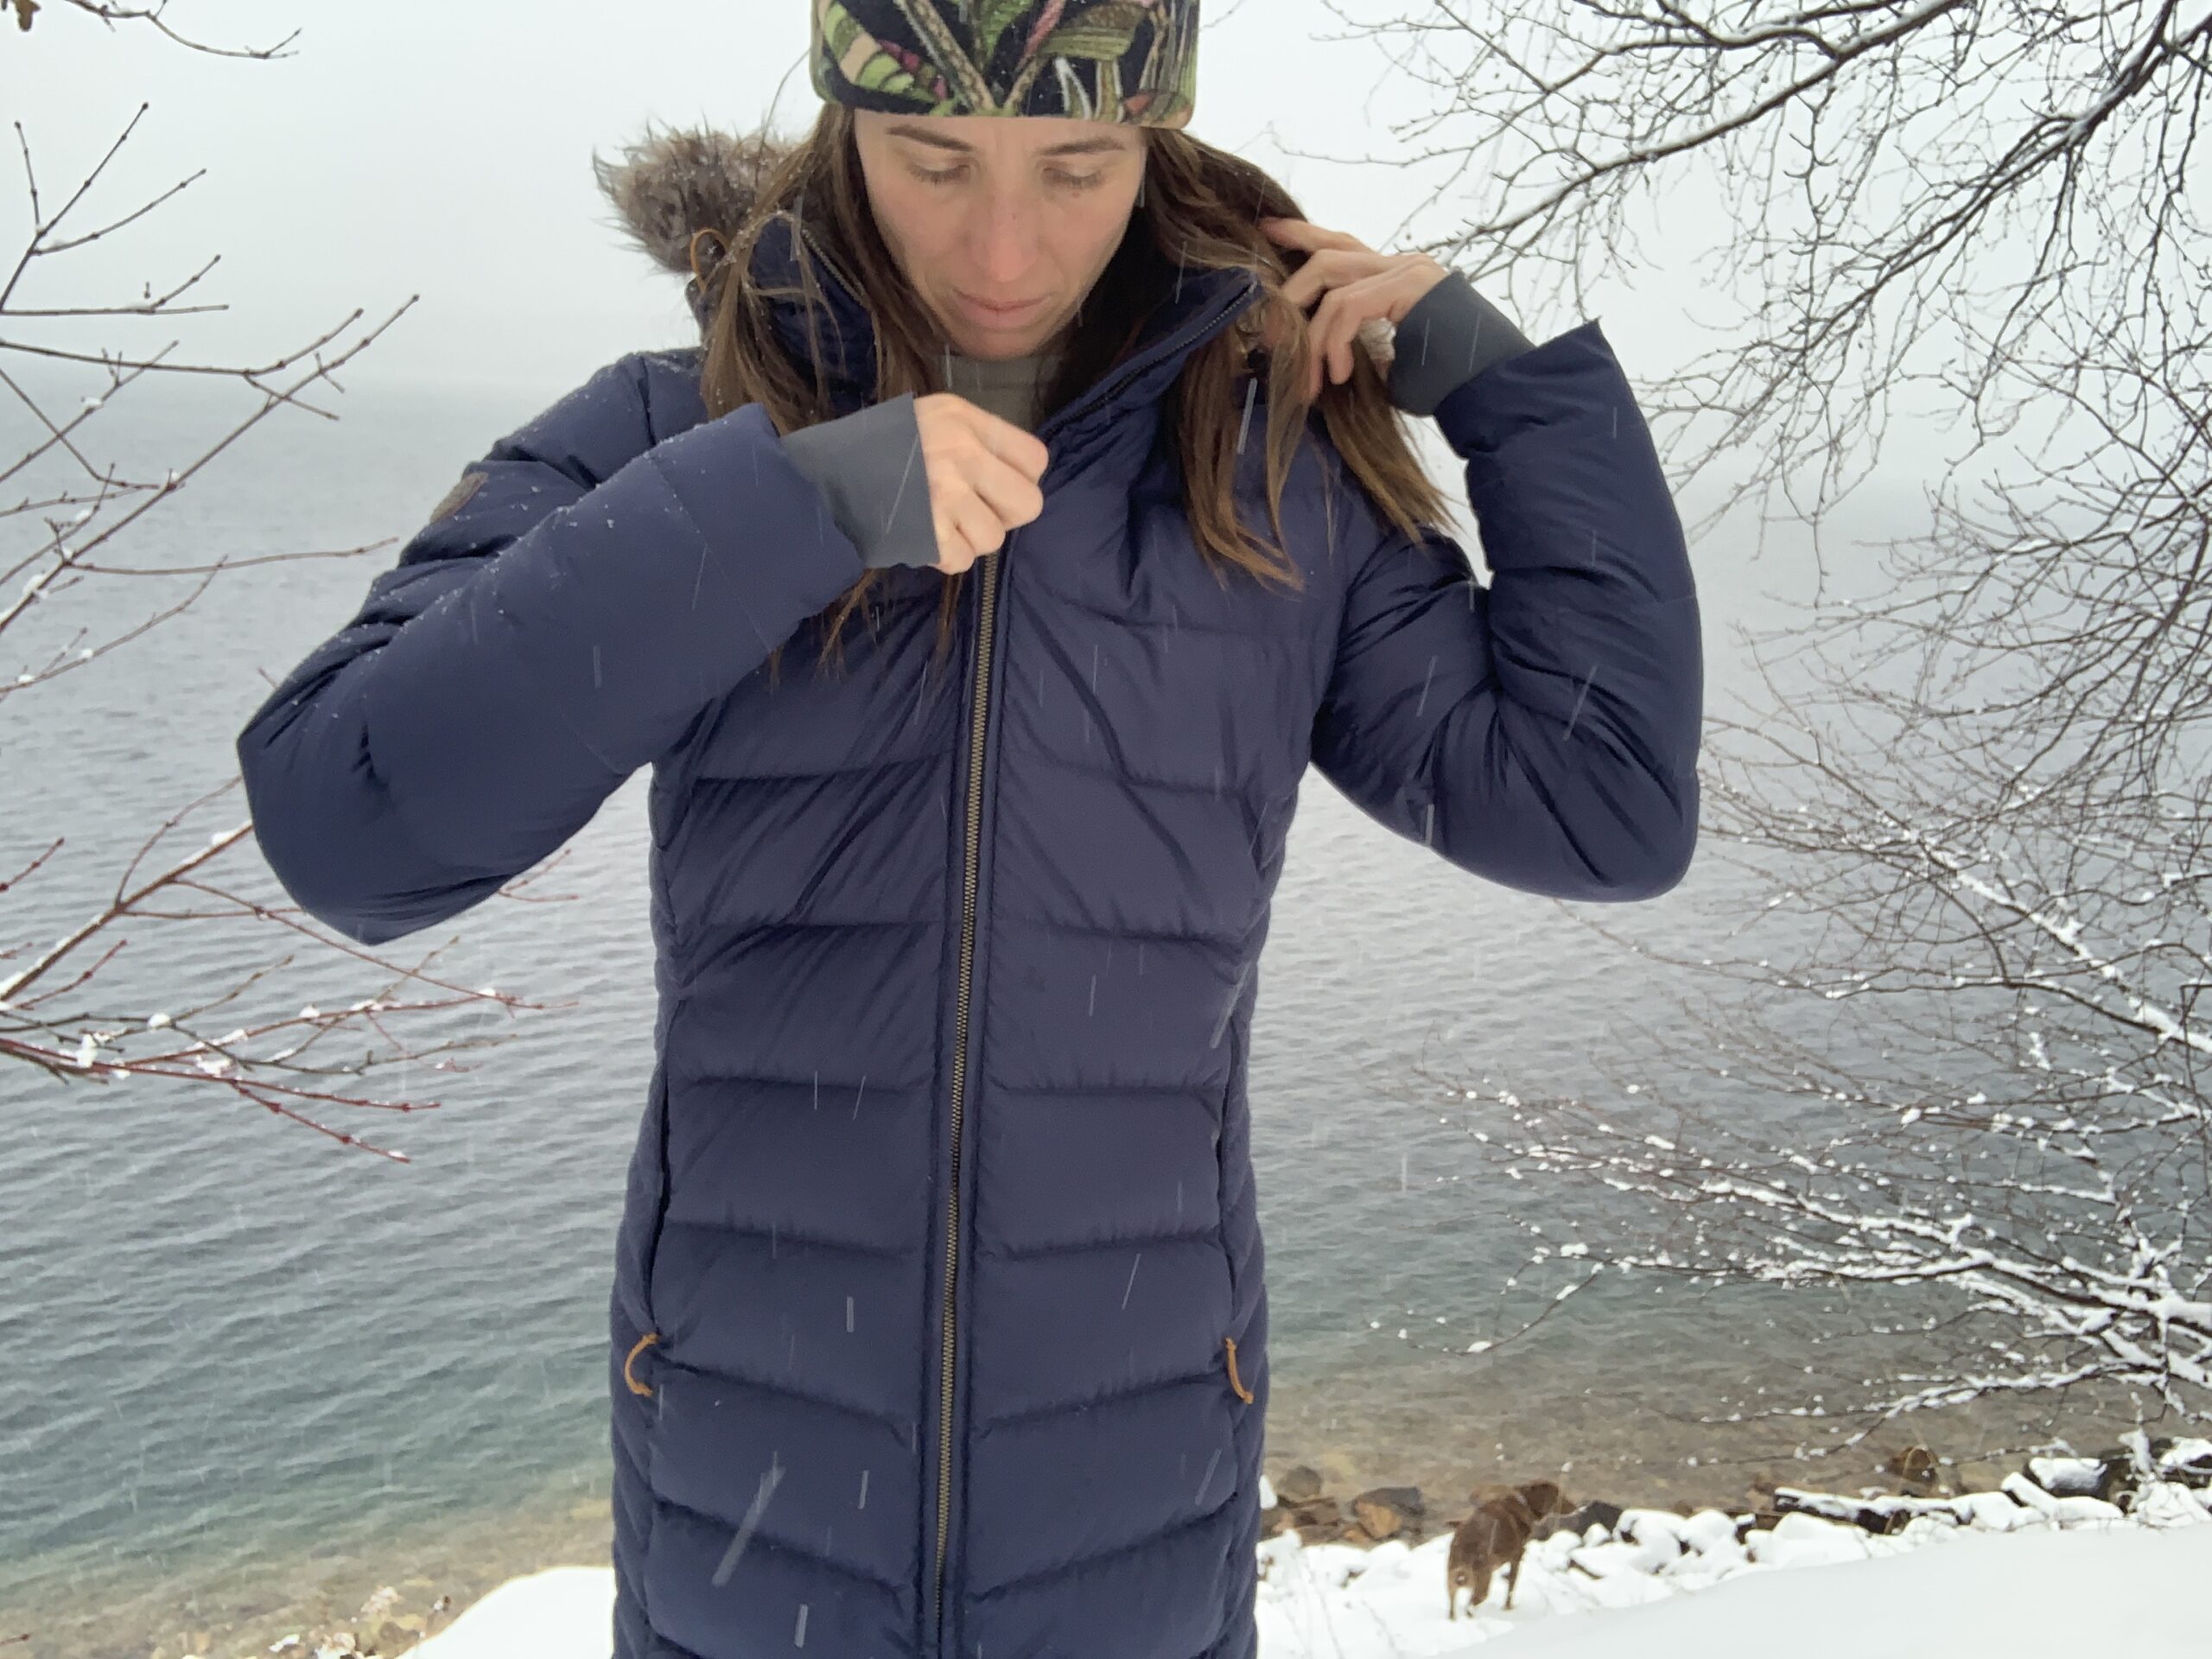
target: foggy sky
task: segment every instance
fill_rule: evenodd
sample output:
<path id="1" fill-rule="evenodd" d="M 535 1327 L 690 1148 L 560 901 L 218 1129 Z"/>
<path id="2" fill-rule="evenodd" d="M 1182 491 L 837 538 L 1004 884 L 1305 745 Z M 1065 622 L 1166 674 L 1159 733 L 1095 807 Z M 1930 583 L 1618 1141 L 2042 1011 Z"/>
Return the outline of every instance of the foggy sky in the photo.
<path id="1" fill-rule="evenodd" d="M 677 280 L 624 240 L 592 175 L 592 154 L 613 155 L 652 123 L 749 130 L 771 116 L 779 131 L 800 130 L 820 105 L 806 75 L 806 0 L 641 0 L 626 7 L 567 0 L 390 0 L 375 7 L 176 0 L 167 15 L 179 31 L 227 47 L 266 47 L 300 29 L 288 56 L 270 62 L 211 58 L 162 41 L 149 27 L 107 29 L 49 4 L 30 33 L 0 40 L 0 112 L 23 127 L 49 216 L 113 143 L 143 101 L 150 106 L 96 193 L 64 223 L 81 232 L 115 220 L 196 171 L 205 174 L 153 214 L 89 248 L 35 264 L 16 296 L 22 306 L 80 305 L 164 291 L 219 254 L 188 302 L 226 304 L 223 315 L 17 329 L 20 337 L 145 353 L 179 340 L 178 359 L 247 363 L 298 346 L 359 308 L 364 327 L 422 297 L 354 365 L 350 379 L 563 391 L 626 352 L 696 340 Z M 1266 166 L 1301 199 L 1309 217 L 1385 249 L 1449 227 L 1453 203 L 1425 200 L 1443 175 L 1388 164 L 1417 142 L 1390 129 L 1432 108 L 1433 89 L 1393 84 L 1387 59 L 1369 42 L 1339 40 L 1345 24 L 1319 0 L 1209 0 L 1201 38 L 1194 133 Z M 1699 296 L 1688 250 L 1647 238 L 1645 252 L 1681 253 L 1679 264 L 1598 290 L 1593 309 L 1633 375 L 1659 372 L 1687 354 L 1680 311 Z M 20 156 L 11 155 L 0 200 L 6 260 L 12 266 L 29 231 Z M 1586 319 L 1510 306 L 1531 339 L 1543 340 Z"/>

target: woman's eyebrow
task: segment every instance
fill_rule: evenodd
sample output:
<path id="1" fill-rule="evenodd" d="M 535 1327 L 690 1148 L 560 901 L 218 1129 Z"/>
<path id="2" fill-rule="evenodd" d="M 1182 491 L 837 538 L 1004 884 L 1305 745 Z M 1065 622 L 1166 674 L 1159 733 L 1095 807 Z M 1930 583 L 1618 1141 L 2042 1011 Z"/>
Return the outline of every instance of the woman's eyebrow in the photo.
<path id="1" fill-rule="evenodd" d="M 888 136 L 905 138 L 963 154 L 975 154 L 974 145 L 911 123 L 900 122 L 884 129 Z M 1117 152 L 1133 148 L 1116 137 L 1103 135 L 1070 141 L 1046 148 L 1037 153 L 1051 156 Z"/>

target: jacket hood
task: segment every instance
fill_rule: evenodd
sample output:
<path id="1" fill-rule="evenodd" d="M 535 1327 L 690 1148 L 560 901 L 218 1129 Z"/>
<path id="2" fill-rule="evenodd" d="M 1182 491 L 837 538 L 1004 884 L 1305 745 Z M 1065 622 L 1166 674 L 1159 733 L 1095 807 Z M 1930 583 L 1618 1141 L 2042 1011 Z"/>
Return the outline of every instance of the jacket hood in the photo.
<path id="1" fill-rule="evenodd" d="M 703 228 L 728 232 L 752 215 L 766 177 L 796 148 L 796 142 L 759 130 L 738 134 L 704 127 L 656 132 L 649 127 L 643 139 L 625 148 L 619 161 L 593 160 L 601 190 L 615 207 L 623 234 L 664 269 L 684 278 L 686 298 L 703 338 L 709 323 L 708 301 L 691 260 L 691 240 Z M 753 270 L 758 282 L 797 281 L 792 243 L 801 230 L 782 213 L 756 248 Z M 1376 318 L 1358 330 L 1358 338 L 1380 372 L 1388 374 L 1395 351 L 1393 332 L 1387 321 Z M 836 314 L 848 322 L 868 323 L 865 306 L 830 270 L 823 275 Z M 782 333 L 802 359 L 808 347 L 804 320 L 793 313 Z"/>
<path id="2" fill-rule="evenodd" d="M 686 279 L 686 296 L 703 334 L 708 321 L 705 299 L 695 272 L 690 246 L 698 232 L 711 228 L 728 235 L 751 217 L 767 175 L 796 148 L 794 143 L 762 131 L 738 134 L 702 128 L 655 132 L 649 128 L 643 140 L 626 147 L 618 161 L 593 158 L 600 188 L 616 209 L 622 232 L 660 266 Z"/>
<path id="3" fill-rule="evenodd" d="M 616 209 L 623 233 L 664 269 L 685 279 L 685 295 L 704 336 L 709 317 L 706 297 L 691 261 L 691 242 L 702 229 L 728 232 L 754 213 L 765 180 L 796 144 L 758 130 L 741 134 L 700 128 L 648 133 L 613 161 L 594 158 L 600 188 Z M 761 285 L 798 287 L 798 242 L 804 237 L 811 246 L 827 310 L 817 346 L 804 304 L 797 296 L 775 301 L 776 329 L 795 361 L 804 364 L 819 350 L 836 413 L 852 412 L 874 401 L 874 327 L 868 309 L 800 223 L 801 213 L 779 212 L 766 225 L 751 256 L 752 276 Z M 1129 359 L 1109 372 L 1069 433 L 1105 424 L 1138 404 L 1156 402 L 1177 377 L 1189 349 L 1234 321 L 1261 296 L 1255 273 L 1239 268 L 1195 270 L 1179 285 L 1175 300 L 1160 307 Z"/>

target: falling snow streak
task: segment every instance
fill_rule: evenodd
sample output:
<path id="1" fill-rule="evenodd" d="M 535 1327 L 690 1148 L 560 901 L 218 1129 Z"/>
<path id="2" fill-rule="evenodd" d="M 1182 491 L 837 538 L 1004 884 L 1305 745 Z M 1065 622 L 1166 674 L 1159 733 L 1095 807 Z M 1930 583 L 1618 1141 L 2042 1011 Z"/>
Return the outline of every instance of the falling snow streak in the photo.
<path id="1" fill-rule="evenodd" d="M 1593 662 L 1580 691 L 1563 735 L 1571 735 L 1585 696 L 1594 676 L 1598 664 Z"/>
<path id="2" fill-rule="evenodd" d="M 900 482 L 887 516 L 884 533 L 888 534 L 895 519 L 896 513 L 912 472 L 915 460 L 918 454 L 918 433 L 910 447 L 910 453 L 901 476 Z"/>
<path id="3" fill-rule="evenodd" d="M 711 1582 L 718 1588 L 726 1583 L 747 1546 L 772 1491 L 782 1478 L 783 1471 L 779 1464 L 772 1462 L 771 1468 L 762 1475 L 754 1497 L 730 1543 L 712 1574 Z"/>
<path id="4" fill-rule="evenodd" d="M 1217 1046 L 1242 995 L 1244 986 L 1251 970 L 1252 964 L 1248 961 L 1240 969 L 1234 987 L 1210 1040 L 1210 1047 Z"/>
<path id="5" fill-rule="evenodd" d="M 1122 1308 L 1126 1310 L 1141 1256 L 1141 1250 L 1133 1260 L 1128 1279 L 1122 1302 Z"/>
<path id="6" fill-rule="evenodd" d="M 1203 1500 L 1211 1484 L 1221 1455 L 1221 1450 L 1217 1446 L 1213 1452 L 1193 1501 L 1198 1502 Z"/>
<path id="7" fill-rule="evenodd" d="M 1236 446 L 1236 453 L 1241 455 L 1243 451 L 1253 410 L 1257 388 L 1257 376 L 1253 376 L 1248 381 L 1248 390 Z"/>
<path id="8" fill-rule="evenodd" d="M 699 575 L 692 578 L 692 612 L 699 608 L 699 594 L 706 587 L 706 556 L 708 553 L 708 540 L 702 536 L 699 539 Z"/>

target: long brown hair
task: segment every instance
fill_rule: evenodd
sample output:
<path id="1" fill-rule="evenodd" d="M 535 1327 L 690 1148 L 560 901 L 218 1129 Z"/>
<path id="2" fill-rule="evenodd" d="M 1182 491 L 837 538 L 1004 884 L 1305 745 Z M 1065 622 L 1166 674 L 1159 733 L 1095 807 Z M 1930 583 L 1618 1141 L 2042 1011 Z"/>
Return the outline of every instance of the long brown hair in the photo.
<path id="1" fill-rule="evenodd" d="M 1416 455 L 1380 370 L 1365 350 L 1353 350 L 1353 376 L 1341 385 L 1325 378 L 1317 409 L 1303 395 L 1310 339 L 1303 311 L 1281 296 L 1280 285 L 1306 256 L 1275 246 L 1257 226 L 1262 216 L 1304 217 L 1293 196 L 1260 168 L 1177 129 L 1147 127 L 1146 180 L 1128 232 L 1060 344 L 1058 367 L 1039 400 L 1046 414 L 1079 396 L 1135 345 L 1153 309 L 1166 297 L 1179 269 L 1246 268 L 1262 278 L 1262 299 L 1189 358 L 1163 415 L 1163 431 L 1179 453 L 1185 515 L 1197 548 L 1224 583 L 1233 569 L 1299 589 L 1303 579 L 1284 548 L 1280 496 L 1316 412 L 1332 447 L 1382 517 L 1409 537 L 1445 521 L 1446 500 Z M 797 295 L 817 342 L 824 319 L 813 243 L 861 298 L 874 321 L 876 398 L 945 391 L 938 327 L 905 281 L 871 214 L 849 105 L 828 102 L 808 136 L 787 146 L 758 135 L 760 186 L 743 224 L 694 240 L 694 258 L 709 309 L 700 389 L 709 418 L 757 401 L 783 434 L 832 417 L 830 391 L 818 349 L 810 367 L 795 361 L 773 327 L 771 301 Z M 1259 541 L 1239 519 L 1233 486 L 1249 356 L 1265 363 L 1267 509 L 1275 543 Z M 763 228 L 804 195 L 805 235 L 797 238 L 799 288 L 762 287 L 750 278 L 751 253 Z M 823 662 L 841 659 L 843 625 L 865 603 L 880 571 L 868 570 L 824 612 Z M 946 578 L 939 613 L 938 651 L 948 648 L 965 571 Z M 1273 315 L 1283 345 L 1273 353 L 1258 347 L 1263 319 Z M 768 658 L 772 679 L 781 647 Z"/>

